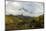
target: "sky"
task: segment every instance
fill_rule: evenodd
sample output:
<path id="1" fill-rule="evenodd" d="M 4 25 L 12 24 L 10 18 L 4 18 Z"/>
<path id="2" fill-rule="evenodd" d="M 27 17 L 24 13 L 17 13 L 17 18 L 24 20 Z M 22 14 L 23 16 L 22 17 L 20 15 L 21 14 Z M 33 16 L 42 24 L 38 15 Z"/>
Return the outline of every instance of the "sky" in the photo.
<path id="1" fill-rule="evenodd" d="M 20 15 L 23 14 L 23 16 L 30 16 L 31 17 L 38 16 L 42 15 L 44 10 L 43 6 L 43 2 L 23 2 L 25 1 L 21 2 L 16 2 L 6 1 L 6 15 L 11 15 L 9 14 L 16 16 L 16 15 Z"/>

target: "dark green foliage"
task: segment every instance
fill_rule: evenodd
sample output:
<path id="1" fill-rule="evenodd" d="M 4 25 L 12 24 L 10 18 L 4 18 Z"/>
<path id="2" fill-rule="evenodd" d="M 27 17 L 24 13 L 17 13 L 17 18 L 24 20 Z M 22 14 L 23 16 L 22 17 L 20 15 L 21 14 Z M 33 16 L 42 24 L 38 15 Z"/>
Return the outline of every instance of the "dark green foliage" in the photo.
<path id="1" fill-rule="evenodd" d="M 21 16 L 23 17 L 19 16 L 21 17 L 17 16 L 6 16 L 6 22 L 7 21 L 9 20 L 9 22 L 11 18 L 12 20 L 10 21 L 14 21 L 12 22 L 10 22 L 6 23 L 6 30 L 18 30 L 29 29 L 42 28 L 44 28 L 44 16 L 43 15 L 36 17 L 25 17 Z M 9 18 L 8 20 L 7 18 Z"/>

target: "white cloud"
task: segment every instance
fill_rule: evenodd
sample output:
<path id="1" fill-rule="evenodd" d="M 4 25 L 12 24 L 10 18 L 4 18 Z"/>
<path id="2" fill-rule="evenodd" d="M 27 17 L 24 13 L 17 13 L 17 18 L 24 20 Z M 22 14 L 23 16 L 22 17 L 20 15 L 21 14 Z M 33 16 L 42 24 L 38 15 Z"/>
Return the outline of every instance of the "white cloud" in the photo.
<path id="1" fill-rule="evenodd" d="M 23 14 L 25 16 L 32 16 L 30 17 L 34 16 L 38 16 L 43 14 L 43 3 L 38 2 L 40 3 L 36 2 L 9 2 L 8 4 L 7 2 L 6 11 L 6 15 L 11 15 L 9 14 L 15 15 L 19 15 Z M 23 10 L 23 8 L 24 8 L 24 9 Z M 26 10 L 25 11 L 25 9 L 26 9 Z"/>
<path id="2" fill-rule="evenodd" d="M 43 2 L 43 0 L 5 0 L 8 1 L 13 1 L 11 2 L 20 1 L 32 1 L 39 2 Z"/>

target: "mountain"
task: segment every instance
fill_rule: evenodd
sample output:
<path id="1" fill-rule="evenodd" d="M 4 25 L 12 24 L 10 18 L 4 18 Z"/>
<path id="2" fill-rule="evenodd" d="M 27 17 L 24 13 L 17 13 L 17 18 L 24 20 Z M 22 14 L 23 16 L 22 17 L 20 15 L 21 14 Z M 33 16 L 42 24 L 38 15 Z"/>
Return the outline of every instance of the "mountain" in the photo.
<path id="1" fill-rule="evenodd" d="M 43 15 L 36 17 L 32 17 L 20 15 L 16 16 L 10 15 L 9 16 L 7 15 L 6 14 L 5 19 L 6 30 L 10 30 L 8 29 L 13 30 L 17 30 L 30 29 L 35 29 L 44 28 L 44 15 Z"/>
<path id="2" fill-rule="evenodd" d="M 28 16 L 19 15 L 16 17 L 25 18 L 30 18 L 32 17 Z"/>

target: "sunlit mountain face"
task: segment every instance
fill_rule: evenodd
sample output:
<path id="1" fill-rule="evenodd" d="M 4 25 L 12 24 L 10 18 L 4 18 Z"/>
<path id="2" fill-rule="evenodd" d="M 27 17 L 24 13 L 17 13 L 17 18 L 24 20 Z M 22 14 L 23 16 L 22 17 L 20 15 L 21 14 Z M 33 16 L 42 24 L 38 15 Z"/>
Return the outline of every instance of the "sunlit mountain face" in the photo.
<path id="1" fill-rule="evenodd" d="M 44 2 L 16 2 L 6 1 L 6 15 L 12 15 L 16 16 L 17 15 L 21 15 L 22 14 L 24 16 L 28 16 L 33 17 L 43 15 L 43 10 L 44 12 L 43 6 L 44 8 L 43 3 Z"/>

